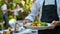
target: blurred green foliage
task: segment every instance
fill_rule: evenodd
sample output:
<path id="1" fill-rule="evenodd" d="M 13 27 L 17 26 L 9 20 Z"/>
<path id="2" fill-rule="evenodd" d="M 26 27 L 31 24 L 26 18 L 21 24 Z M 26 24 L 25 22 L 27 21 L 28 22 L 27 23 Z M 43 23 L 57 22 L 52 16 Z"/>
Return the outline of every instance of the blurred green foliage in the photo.
<path id="1" fill-rule="evenodd" d="M 0 12 L 0 22 L 3 22 L 3 15 L 1 11 Z"/>
<path id="2" fill-rule="evenodd" d="M 30 9 L 32 6 L 33 1 L 31 0 L 9 0 L 9 5 L 8 3 L 7 8 L 12 10 L 16 9 L 16 6 L 13 6 L 17 4 L 17 2 L 20 6 L 20 7 L 24 9 L 25 13 L 19 13 L 19 15 L 17 16 L 20 20 L 23 16 L 25 17 L 30 13 Z M 2 12 L 1 14 L 2 10 L 1 12 L 1 7 L 4 3 L 4 0 L 0 0 L 0 15 L 2 18 Z M 13 18 L 14 18 L 14 17 L 13 13 L 10 13 L 9 11 L 9 20 Z M 2 19 L 1 17 L 0 19 Z M 12 17 L 11 18 L 11 16 L 12 16 Z"/>
<path id="3" fill-rule="evenodd" d="M 30 12 L 30 9 L 32 6 L 33 1 L 31 0 L 7 0 L 9 1 L 9 5 L 8 3 L 7 8 L 12 10 L 16 9 L 16 6 L 13 5 L 16 5 L 18 3 L 19 4 L 21 8 L 23 8 L 25 12 L 21 13 L 20 11 L 18 14 L 17 19 L 20 20 L 24 19 Z M 3 22 L 4 21 L 3 16 L 2 9 L 1 11 L 1 6 L 5 3 L 4 0 L 0 0 L 0 22 Z M 15 19 L 15 17 L 13 13 L 14 12 L 8 12 L 9 16 L 9 21 L 11 19 Z M 6 26 L 8 27 L 8 23 Z M 1 25 L 0 28 L 1 30 Z"/>

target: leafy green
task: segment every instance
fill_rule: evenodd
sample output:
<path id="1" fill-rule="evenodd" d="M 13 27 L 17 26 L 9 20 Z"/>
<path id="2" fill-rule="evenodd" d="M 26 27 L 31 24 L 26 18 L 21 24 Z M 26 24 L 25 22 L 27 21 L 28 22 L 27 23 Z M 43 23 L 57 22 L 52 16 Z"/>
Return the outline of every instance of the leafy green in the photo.
<path id="1" fill-rule="evenodd" d="M 49 25 L 45 22 L 42 22 L 42 26 L 47 26 Z"/>

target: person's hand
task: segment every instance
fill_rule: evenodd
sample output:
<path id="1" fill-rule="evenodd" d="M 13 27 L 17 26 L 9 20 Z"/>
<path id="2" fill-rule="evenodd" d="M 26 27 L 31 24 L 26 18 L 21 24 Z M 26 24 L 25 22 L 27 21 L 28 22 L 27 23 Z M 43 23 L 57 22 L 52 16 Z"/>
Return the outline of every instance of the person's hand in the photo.
<path id="1" fill-rule="evenodd" d="M 23 19 L 23 25 L 27 24 L 25 23 L 30 23 L 31 21 L 29 19 L 25 19 L 24 21 Z M 22 27 L 27 28 L 25 26 Z"/>
<path id="2" fill-rule="evenodd" d="M 6 10 L 9 11 L 11 11 L 11 9 Z"/>
<path id="3" fill-rule="evenodd" d="M 60 26 L 60 21 L 53 21 L 52 24 L 56 26 Z"/>
<path id="4" fill-rule="evenodd" d="M 57 26 L 60 26 L 60 21 L 52 21 L 51 25 L 54 25 L 48 28 L 49 29 L 53 29 Z"/>
<path id="5" fill-rule="evenodd" d="M 25 24 L 31 22 L 29 19 L 25 19 L 24 21 L 23 19 L 23 24 Z"/>
<path id="6" fill-rule="evenodd" d="M 25 10 L 21 10 L 21 13 L 25 12 L 23 11 Z"/>

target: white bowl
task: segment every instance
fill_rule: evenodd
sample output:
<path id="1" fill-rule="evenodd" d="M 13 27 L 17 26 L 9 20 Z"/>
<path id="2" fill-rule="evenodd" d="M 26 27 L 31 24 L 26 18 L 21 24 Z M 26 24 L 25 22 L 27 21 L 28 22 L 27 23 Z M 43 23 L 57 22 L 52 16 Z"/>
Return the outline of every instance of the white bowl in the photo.
<path id="1" fill-rule="evenodd" d="M 54 26 L 49 23 L 48 24 L 47 22 L 48 26 L 38 26 L 40 27 L 34 26 L 28 26 L 32 23 L 28 23 L 24 25 L 26 28 L 31 29 L 42 30 L 48 29 L 49 27 Z"/>

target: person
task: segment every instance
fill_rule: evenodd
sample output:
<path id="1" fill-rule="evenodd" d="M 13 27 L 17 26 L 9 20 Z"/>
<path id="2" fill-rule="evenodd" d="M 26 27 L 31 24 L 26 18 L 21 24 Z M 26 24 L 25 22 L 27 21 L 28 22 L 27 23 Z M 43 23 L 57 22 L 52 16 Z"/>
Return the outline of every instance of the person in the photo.
<path id="1" fill-rule="evenodd" d="M 43 30 L 38 30 L 38 34 L 60 34 L 60 20 L 59 22 L 60 16 L 60 0 L 36 0 L 32 7 L 31 12 L 25 19 L 24 22 L 23 20 L 24 24 L 27 22 L 32 22 L 36 19 L 35 18 L 38 14 L 39 12 L 39 20 L 43 21 L 41 22 L 51 23 L 53 26 L 54 24 L 54 26 L 47 28 L 49 29 Z"/>
<path id="2" fill-rule="evenodd" d="M 19 3 L 16 4 L 16 9 L 12 11 L 14 11 L 14 15 L 18 16 L 18 12 L 24 12 L 24 9 L 20 7 Z"/>
<path id="3" fill-rule="evenodd" d="M 4 25 L 6 28 L 9 21 L 8 18 L 8 13 L 7 4 L 9 3 L 8 0 L 3 0 L 6 2 L 2 5 L 1 9 L 2 9 L 4 21 L 5 21 Z"/>
<path id="4" fill-rule="evenodd" d="M 14 16 L 16 16 L 16 20 L 12 19 L 9 21 L 10 26 L 13 28 L 15 28 L 15 23 L 17 19 L 18 21 L 18 18 L 17 17 L 19 12 L 22 12 L 23 14 L 24 10 L 24 9 L 20 7 L 18 3 L 16 5 L 16 9 L 14 10 L 9 10 L 14 13 Z M 18 22 L 16 26 L 18 27 L 23 26 L 21 25 L 23 24 Z"/>

